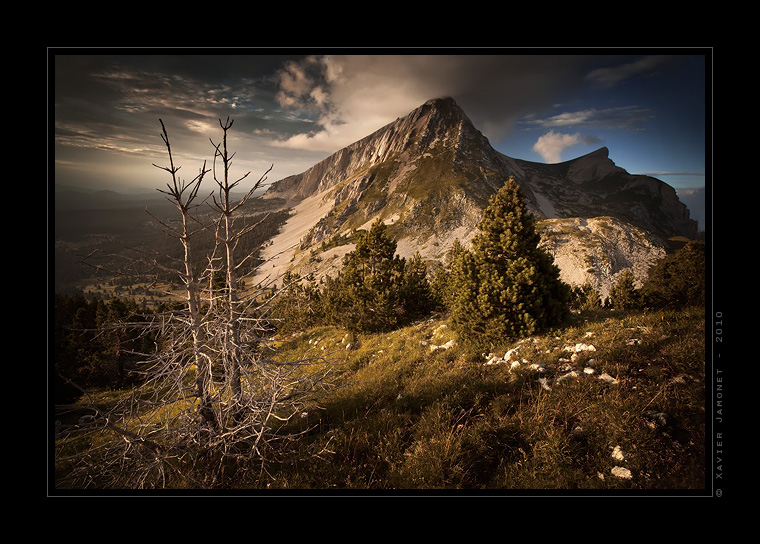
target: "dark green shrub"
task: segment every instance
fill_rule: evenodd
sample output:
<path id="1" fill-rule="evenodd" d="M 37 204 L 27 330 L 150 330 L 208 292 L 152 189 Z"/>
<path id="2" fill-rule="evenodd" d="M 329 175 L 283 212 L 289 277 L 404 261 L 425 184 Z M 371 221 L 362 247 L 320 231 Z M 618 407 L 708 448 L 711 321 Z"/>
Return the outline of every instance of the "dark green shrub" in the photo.
<path id="1" fill-rule="evenodd" d="M 617 281 L 610 290 L 609 298 L 612 308 L 619 310 L 627 310 L 641 308 L 642 300 L 641 294 L 635 286 L 635 281 L 634 276 L 631 270 L 625 270 L 620 275 Z"/>
<path id="2" fill-rule="evenodd" d="M 571 292 L 571 300 L 570 304 L 574 309 L 581 310 L 594 310 L 602 308 L 602 303 L 600 295 L 590 284 L 587 283 L 581 286 L 574 287 Z"/>
<path id="3" fill-rule="evenodd" d="M 336 278 L 327 278 L 321 295 L 323 312 L 327 323 L 337 324 L 353 331 L 370 332 L 391 330 L 428 312 L 432 301 L 424 263 L 418 255 L 408 262 L 395 254 L 396 242 L 387 235 L 385 224 L 379 218 L 369 230 L 360 232 L 355 250 L 345 256 L 343 267 Z"/>
<path id="4" fill-rule="evenodd" d="M 646 304 L 651 307 L 663 307 L 667 305 L 677 307 L 689 305 L 703 305 L 705 298 L 705 243 L 698 241 L 691 241 L 673 255 L 667 256 L 656 264 L 650 271 L 648 279 L 642 288 L 642 295 Z"/>
<path id="5" fill-rule="evenodd" d="M 457 237 L 448 252 L 443 263 L 435 269 L 431 283 L 431 292 L 436 305 L 450 311 L 456 296 L 454 269 L 462 255 L 466 250 Z"/>

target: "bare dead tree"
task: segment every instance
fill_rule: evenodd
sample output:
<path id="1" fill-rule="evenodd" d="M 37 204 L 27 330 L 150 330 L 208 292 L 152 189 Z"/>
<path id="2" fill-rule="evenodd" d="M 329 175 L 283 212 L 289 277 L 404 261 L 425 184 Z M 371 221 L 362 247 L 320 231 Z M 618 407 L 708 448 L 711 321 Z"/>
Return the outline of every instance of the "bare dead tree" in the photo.
<path id="1" fill-rule="evenodd" d="M 234 228 L 234 215 L 250 198 L 265 180 L 272 166 L 267 170 L 242 198 L 233 203 L 230 192 L 251 173 L 248 172 L 236 180 L 231 182 L 230 174 L 234 153 L 230 156 L 227 145 L 227 135 L 234 122 L 228 118 L 225 122 L 218 120 L 223 132 L 222 142 L 218 144 L 211 142 L 215 150 L 213 172 L 214 179 L 218 186 L 218 197 L 213 197 L 214 205 L 220 213 L 221 232 L 220 239 L 224 246 L 226 255 L 226 285 L 228 296 L 227 304 L 229 314 L 227 319 L 225 350 L 223 354 L 226 369 L 230 376 L 232 402 L 239 405 L 241 401 L 241 364 L 240 313 L 236 272 L 240 265 L 235 258 L 235 248 L 242 237 L 256 226 L 250 225 L 237 231 Z M 217 159 L 221 160 L 221 174 L 217 174 Z"/>
<path id="2" fill-rule="evenodd" d="M 166 146 L 169 160 L 169 167 L 155 165 L 171 174 L 171 184 L 167 183 L 167 191 L 161 190 L 176 206 L 180 214 L 180 229 L 168 228 L 182 244 L 184 260 L 184 274 L 179 275 L 185 287 L 190 329 L 192 337 L 193 357 L 196 368 L 196 394 L 199 400 L 199 412 L 205 421 L 215 426 L 217 422 L 211 407 L 210 380 L 211 363 L 208 354 L 203 351 L 206 341 L 201 312 L 201 295 L 200 278 L 194 269 L 193 262 L 191 239 L 193 232 L 190 227 L 192 206 L 198 194 L 204 176 L 207 172 L 205 160 L 198 175 L 189 182 L 185 182 L 178 177 L 179 166 L 175 167 L 168 135 L 163 121 L 159 119 L 162 129 L 161 137 Z"/>
<path id="3" fill-rule="evenodd" d="M 145 252 L 138 258 L 141 270 L 149 265 L 176 276 L 186 295 L 182 309 L 150 314 L 142 322 L 116 323 L 113 327 L 133 327 L 157 337 L 154 352 L 132 354 L 140 357 L 141 383 L 107 410 L 94 401 L 84 401 L 75 408 L 90 407 L 93 419 L 68 429 L 67 434 L 111 432 L 115 440 L 93 440 L 91 449 L 69 456 L 61 446 L 60 460 L 72 463 L 66 485 L 74 487 L 156 487 L 173 486 L 199 488 L 222 486 L 233 473 L 238 479 L 258 466 L 259 476 L 265 473 L 266 462 L 286 456 L 301 455 L 294 447 L 302 431 L 293 422 L 318 402 L 319 393 L 331 387 L 331 377 L 336 368 L 324 358 L 281 362 L 267 343 L 266 306 L 272 299 L 264 296 L 265 286 L 241 287 L 239 270 L 250 256 L 236 257 L 236 244 L 261 223 L 244 216 L 242 208 L 266 178 L 271 168 L 235 203 L 230 192 L 249 175 L 230 181 L 232 158 L 227 149 L 227 133 L 233 122 L 221 123 L 223 143 L 214 145 L 214 178 L 218 189 L 211 208 L 219 217 L 205 223 L 198 219 L 199 193 L 206 171 L 206 162 L 191 181 L 181 180 L 163 120 L 161 136 L 169 156 L 169 166 L 153 165 L 167 172 L 172 180 L 162 192 L 180 211 L 177 225 L 155 218 L 181 245 L 184 253 L 175 270 Z M 193 236 L 203 229 L 213 230 L 217 242 L 206 257 L 207 266 L 202 270 L 195 270 Z M 213 287 L 214 274 L 225 268 L 226 284 L 222 291 Z M 221 172 L 217 175 L 217 161 L 221 162 Z M 235 218 L 248 219 L 236 225 Z"/>

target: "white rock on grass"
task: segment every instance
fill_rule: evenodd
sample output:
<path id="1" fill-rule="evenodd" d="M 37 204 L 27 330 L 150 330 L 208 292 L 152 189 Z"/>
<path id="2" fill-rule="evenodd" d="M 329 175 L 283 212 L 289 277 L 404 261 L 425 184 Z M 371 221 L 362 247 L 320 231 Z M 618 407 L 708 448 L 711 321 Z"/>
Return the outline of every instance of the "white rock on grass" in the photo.
<path id="1" fill-rule="evenodd" d="M 617 461 L 624 461 L 625 459 L 624 453 L 619 445 L 616 445 L 611 454 L 612 458 L 616 460 Z"/>
<path id="2" fill-rule="evenodd" d="M 614 466 L 611 470 L 612 475 L 619 478 L 624 479 L 632 479 L 632 474 L 630 470 L 626 468 L 618 466 Z"/>
<path id="3" fill-rule="evenodd" d="M 434 337 L 447 330 L 448 326 L 445 324 L 441 324 L 432 331 L 431 337 Z"/>
<path id="4" fill-rule="evenodd" d="M 506 362 L 511 360 L 513 356 L 515 356 L 522 350 L 524 346 L 520 345 L 511 349 L 506 352 L 503 358 Z"/>
<path id="5" fill-rule="evenodd" d="M 490 354 L 486 355 L 487 360 L 485 364 L 486 365 L 491 365 L 503 363 L 504 361 L 503 359 L 490 353 Z"/>
<path id="6" fill-rule="evenodd" d="M 557 382 L 560 382 L 566 379 L 571 378 L 576 378 L 582 376 L 579 372 L 575 370 L 571 370 L 556 379 Z"/>
<path id="7" fill-rule="evenodd" d="M 574 346 L 567 346 L 563 349 L 566 351 L 577 353 L 585 351 L 591 352 L 595 352 L 596 350 L 595 346 L 588 344 L 582 343 L 578 343 Z"/>
<path id="8" fill-rule="evenodd" d="M 488 365 L 499 364 L 509 362 L 515 359 L 515 361 L 511 363 L 511 368 L 514 368 L 520 364 L 520 363 L 516 358 L 518 354 L 524 347 L 524 345 L 519 345 L 507 351 L 503 357 L 499 357 L 491 353 L 484 355 L 488 362 L 484 363 Z M 523 357 L 522 362 L 524 363 L 528 363 Z"/>
<path id="9" fill-rule="evenodd" d="M 455 340 L 449 340 L 449 341 L 442 345 L 437 345 L 431 344 L 430 347 L 430 351 L 435 351 L 440 349 L 447 350 L 452 348 L 458 344 Z"/>

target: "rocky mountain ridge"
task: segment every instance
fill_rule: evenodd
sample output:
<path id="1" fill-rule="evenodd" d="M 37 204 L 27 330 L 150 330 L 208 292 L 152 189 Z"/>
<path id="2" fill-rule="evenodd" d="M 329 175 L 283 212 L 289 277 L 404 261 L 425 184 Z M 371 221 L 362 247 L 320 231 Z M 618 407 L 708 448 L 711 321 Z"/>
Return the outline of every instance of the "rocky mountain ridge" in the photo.
<path id="1" fill-rule="evenodd" d="M 572 285 L 591 283 L 604 295 L 621 271 L 632 268 L 637 278 L 644 279 L 649 266 L 665 254 L 666 239 L 672 236 L 697 237 L 697 225 L 670 185 L 651 177 L 630 174 L 612 162 L 605 147 L 573 160 L 555 164 L 544 164 L 511 158 L 495 150 L 451 97 L 428 101 L 414 111 L 341 150 L 302 173 L 278 181 L 269 188 L 266 197 L 283 198 L 294 212 L 263 253 L 269 260 L 259 278 L 275 278 L 289 269 L 302 273 L 331 274 L 340 267 L 342 255 L 353 249 L 352 233 L 381 217 L 398 243 L 397 252 L 403 257 L 411 257 L 417 250 L 428 262 L 441 262 L 456 238 L 466 245 L 472 237 L 489 198 L 512 175 L 520 183 L 529 208 L 539 222 L 543 245 L 555 258 L 565 280 Z"/>

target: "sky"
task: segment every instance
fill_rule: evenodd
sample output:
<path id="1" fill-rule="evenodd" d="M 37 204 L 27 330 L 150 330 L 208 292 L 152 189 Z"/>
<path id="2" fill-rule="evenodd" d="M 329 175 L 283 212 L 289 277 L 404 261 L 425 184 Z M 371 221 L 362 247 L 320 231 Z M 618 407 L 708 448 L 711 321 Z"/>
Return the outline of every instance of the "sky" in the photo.
<path id="1" fill-rule="evenodd" d="M 246 180 L 257 181 L 271 165 L 267 183 L 304 171 L 331 154 L 401 117 L 433 98 L 452 96 L 496 150 L 513 158 L 550 163 L 570 160 L 606 146 L 614 163 L 633 174 L 650 174 L 682 191 L 704 188 L 712 150 L 708 130 L 710 120 L 711 56 L 707 49 L 596 49 L 564 50 L 483 49 L 412 51 L 400 50 L 300 49 L 60 49 L 48 49 L 48 109 L 51 175 L 55 184 L 127 192 L 137 188 L 156 190 L 171 180 L 158 166 L 168 166 L 168 156 L 161 135 L 160 118 L 166 126 L 175 163 L 184 179 L 193 179 L 206 160 L 209 169 L 213 158 L 213 145 L 222 141 L 219 119 L 234 121 L 228 135 L 228 148 L 236 153 L 232 167 L 233 178 L 251 172 Z"/>

